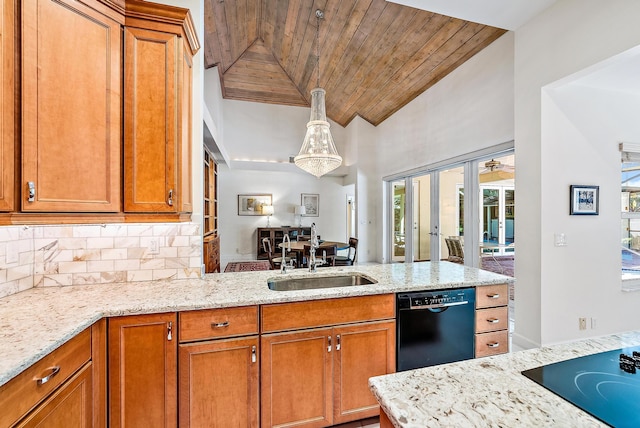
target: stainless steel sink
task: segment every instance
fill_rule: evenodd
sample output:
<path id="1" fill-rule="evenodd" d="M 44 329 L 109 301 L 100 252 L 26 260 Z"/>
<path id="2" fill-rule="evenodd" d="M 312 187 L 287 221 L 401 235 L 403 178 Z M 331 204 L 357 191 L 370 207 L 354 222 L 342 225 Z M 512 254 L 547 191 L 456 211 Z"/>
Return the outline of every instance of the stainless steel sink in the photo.
<path id="1" fill-rule="evenodd" d="M 362 274 L 356 273 L 350 274 L 331 276 L 288 277 L 276 278 L 272 278 L 268 279 L 268 286 L 271 290 L 278 291 L 283 291 L 302 290 L 324 288 L 343 287 L 361 285 L 365 285 L 377 283 L 377 281 Z"/>

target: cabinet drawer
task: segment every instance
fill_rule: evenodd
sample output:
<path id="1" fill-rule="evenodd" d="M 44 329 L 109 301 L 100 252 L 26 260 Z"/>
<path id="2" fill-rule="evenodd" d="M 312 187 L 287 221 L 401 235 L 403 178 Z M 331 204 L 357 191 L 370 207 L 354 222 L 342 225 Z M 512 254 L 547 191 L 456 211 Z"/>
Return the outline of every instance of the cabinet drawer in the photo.
<path id="1" fill-rule="evenodd" d="M 503 330 L 489 333 L 476 334 L 475 343 L 475 354 L 476 358 L 500 354 L 508 352 L 508 330 Z"/>
<path id="2" fill-rule="evenodd" d="M 255 334 L 258 333 L 258 306 L 249 306 L 247 307 L 227 308 L 181 312 L 179 315 L 179 320 L 180 342 L 196 341 L 217 338 Z"/>
<path id="3" fill-rule="evenodd" d="M 88 329 L 73 338 L 69 341 L 40 360 L 0 388 L 0 409 L 4 409 L 0 414 L 0 427 L 10 426 L 35 406 L 91 359 L 91 339 L 90 330 Z"/>
<path id="4" fill-rule="evenodd" d="M 504 330 L 508 328 L 508 307 L 505 306 L 493 308 L 481 309 L 476 310 L 475 323 L 476 329 L 476 333 L 481 333 L 493 331 Z"/>
<path id="5" fill-rule="evenodd" d="M 480 286 L 476 288 L 476 308 L 482 308 L 508 305 L 508 288 L 507 284 Z"/>
<path id="6" fill-rule="evenodd" d="M 395 318 L 395 298 L 393 294 L 379 295 L 332 299 L 299 302 L 267 305 L 262 306 L 261 323 L 263 333 L 343 324 L 357 322 Z"/>

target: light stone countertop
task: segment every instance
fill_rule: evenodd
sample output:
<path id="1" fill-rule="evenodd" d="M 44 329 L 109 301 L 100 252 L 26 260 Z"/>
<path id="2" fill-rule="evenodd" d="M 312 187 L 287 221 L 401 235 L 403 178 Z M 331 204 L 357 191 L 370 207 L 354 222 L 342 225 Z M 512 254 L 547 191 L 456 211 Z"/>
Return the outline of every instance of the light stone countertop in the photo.
<path id="1" fill-rule="evenodd" d="M 290 270 L 287 277 L 338 275 L 347 272 L 359 272 L 378 280 L 377 284 L 323 289 L 292 291 L 272 291 L 267 288 L 267 279 L 284 276 L 278 271 L 267 271 L 209 274 L 202 279 L 191 279 L 128 283 L 35 288 L 0 299 L 0 387 L 30 366 L 103 317 L 167 312 L 323 299 L 467 286 L 478 286 L 514 282 L 513 278 L 447 262 L 422 262 L 404 264 L 367 264 L 348 267 L 322 268 L 312 275 L 306 269 Z"/>
<path id="2" fill-rule="evenodd" d="M 371 378 L 368 384 L 394 426 L 408 428 L 449 427 L 607 427 L 602 422 L 524 376 L 521 371 L 586 355 L 640 345 L 640 331 L 619 334 L 558 345 L 402 372 Z"/>

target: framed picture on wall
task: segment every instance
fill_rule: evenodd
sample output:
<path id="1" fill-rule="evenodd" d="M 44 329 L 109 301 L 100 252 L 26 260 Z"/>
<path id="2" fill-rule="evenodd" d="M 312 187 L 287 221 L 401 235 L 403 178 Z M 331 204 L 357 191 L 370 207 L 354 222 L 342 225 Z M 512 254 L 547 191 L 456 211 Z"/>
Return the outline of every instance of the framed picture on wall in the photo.
<path id="1" fill-rule="evenodd" d="M 599 186 L 571 185 L 570 188 L 570 215 L 598 215 L 599 211 Z"/>
<path id="2" fill-rule="evenodd" d="M 243 216 L 255 216 L 270 215 L 262 212 L 262 206 L 272 206 L 272 194 L 238 194 L 238 215 Z"/>
<path id="3" fill-rule="evenodd" d="M 301 205 L 305 207 L 305 213 L 301 216 L 308 217 L 319 217 L 319 194 L 311 194 L 301 193 Z"/>

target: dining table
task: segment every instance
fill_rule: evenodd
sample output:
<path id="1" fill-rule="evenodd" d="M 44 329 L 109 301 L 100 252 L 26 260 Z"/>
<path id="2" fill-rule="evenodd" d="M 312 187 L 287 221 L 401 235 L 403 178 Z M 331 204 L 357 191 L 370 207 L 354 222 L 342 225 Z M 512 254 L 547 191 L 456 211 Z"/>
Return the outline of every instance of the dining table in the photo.
<path id="1" fill-rule="evenodd" d="M 294 241 L 296 240 L 290 242 L 290 246 L 291 252 L 296 252 L 296 266 L 301 267 L 303 262 L 304 250 L 305 245 L 310 245 L 310 241 Z M 317 250 L 316 250 L 320 256 L 323 248 L 327 248 L 335 246 L 337 250 L 344 250 L 349 248 L 349 244 L 344 242 L 337 241 L 323 240 L 319 240 L 319 246 Z M 282 249 L 283 245 L 287 245 L 288 249 L 288 243 L 286 244 L 281 243 L 277 245 L 279 249 Z"/>

